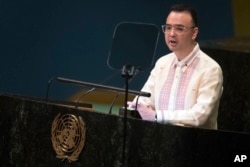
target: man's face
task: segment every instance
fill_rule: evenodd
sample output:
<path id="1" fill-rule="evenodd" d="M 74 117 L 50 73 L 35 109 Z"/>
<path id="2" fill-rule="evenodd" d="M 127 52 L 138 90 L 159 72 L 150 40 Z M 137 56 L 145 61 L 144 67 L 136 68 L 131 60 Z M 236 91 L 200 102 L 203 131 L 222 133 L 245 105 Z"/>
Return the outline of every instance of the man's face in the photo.
<path id="1" fill-rule="evenodd" d="M 166 20 L 166 25 L 168 25 L 168 27 L 165 33 L 165 41 L 170 50 L 174 52 L 179 52 L 181 53 L 187 51 L 192 47 L 194 46 L 194 42 L 196 37 L 198 33 L 198 28 L 196 27 L 194 27 L 190 13 L 186 12 L 171 12 L 168 16 Z M 183 32 L 182 30 L 181 32 L 181 28 L 184 28 Z"/>

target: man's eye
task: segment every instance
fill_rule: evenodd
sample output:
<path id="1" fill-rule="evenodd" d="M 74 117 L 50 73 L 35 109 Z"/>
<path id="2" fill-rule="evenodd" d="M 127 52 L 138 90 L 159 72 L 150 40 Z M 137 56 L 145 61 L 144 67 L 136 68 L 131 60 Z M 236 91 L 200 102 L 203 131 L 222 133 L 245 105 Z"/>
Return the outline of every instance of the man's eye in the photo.
<path id="1" fill-rule="evenodd" d="M 178 26 L 174 28 L 178 31 L 184 31 L 184 27 Z"/>
<path id="2" fill-rule="evenodd" d="M 166 30 L 171 30 L 171 26 L 166 26 Z"/>

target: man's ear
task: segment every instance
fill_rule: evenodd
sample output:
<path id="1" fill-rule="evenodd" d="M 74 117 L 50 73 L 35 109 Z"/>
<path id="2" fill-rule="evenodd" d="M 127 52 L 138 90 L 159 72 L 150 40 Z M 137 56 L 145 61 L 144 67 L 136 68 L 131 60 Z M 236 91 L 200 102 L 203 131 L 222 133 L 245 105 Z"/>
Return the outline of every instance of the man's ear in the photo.
<path id="1" fill-rule="evenodd" d="M 193 30 L 193 34 L 192 39 L 195 40 L 198 34 L 199 30 L 198 26 L 197 28 L 196 26 Z"/>

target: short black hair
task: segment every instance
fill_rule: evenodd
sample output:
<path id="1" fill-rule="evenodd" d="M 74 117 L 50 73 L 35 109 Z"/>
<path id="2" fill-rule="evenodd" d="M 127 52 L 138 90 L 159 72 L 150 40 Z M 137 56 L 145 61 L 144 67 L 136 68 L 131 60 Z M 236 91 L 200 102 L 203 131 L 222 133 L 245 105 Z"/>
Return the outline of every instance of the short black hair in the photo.
<path id="1" fill-rule="evenodd" d="M 173 6 L 170 8 L 170 9 L 169 13 L 173 11 L 176 12 L 181 12 L 188 11 L 186 12 L 190 13 L 191 16 L 193 21 L 194 26 L 197 27 L 198 25 L 198 18 L 196 10 L 190 6 L 185 4 L 178 4 Z"/>

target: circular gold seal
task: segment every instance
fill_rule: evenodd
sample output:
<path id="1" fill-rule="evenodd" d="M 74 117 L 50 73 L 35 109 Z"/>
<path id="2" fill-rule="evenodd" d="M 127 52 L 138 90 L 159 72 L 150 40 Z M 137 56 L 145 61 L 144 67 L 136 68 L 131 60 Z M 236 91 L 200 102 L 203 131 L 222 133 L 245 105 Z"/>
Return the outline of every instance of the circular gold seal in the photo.
<path id="1" fill-rule="evenodd" d="M 85 142 L 86 129 L 85 124 L 83 120 L 80 116 L 78 118 L 74 115 L 70 114 L 66 114 L 64 115 L 58 114 L 55 118 L 52 123 L 51 134 L 51 138 L 53 147 L 57 155 L 57 159 L 58 158 L 63 160 L 66 159 L 70 162 L 78 160 L 79 155 L 81 152 L 84 146 Z"/>

